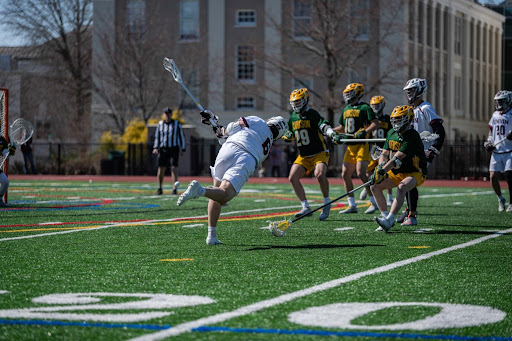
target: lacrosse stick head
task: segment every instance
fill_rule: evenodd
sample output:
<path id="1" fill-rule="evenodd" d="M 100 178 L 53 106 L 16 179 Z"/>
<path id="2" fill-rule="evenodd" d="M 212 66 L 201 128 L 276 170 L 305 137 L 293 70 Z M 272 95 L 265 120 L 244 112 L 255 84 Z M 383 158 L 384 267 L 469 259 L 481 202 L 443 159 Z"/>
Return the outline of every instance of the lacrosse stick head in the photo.
<path id="1" fill-rule="evenodd" d="M 371 147 L 370 153 L 372 160 L 379 160 L 380 157 L 382 153 L 383 149 L 375 144 Z"/>
<path id="2" fill-rule="evenodd" d="M 433 142 L 439 138 L 439 135 L 434 133 L 431 133 L 427 131 L 422 131 L 424 132 L 420 133 L 421 140 L 424 142 L 429 143 Z"/>
<path id="3" fill-rule="evenodd" d="M 283 237 L 285 233 L 285 232 L 291 225 L 292 221 L 290 220 L 282 220 L 284 221 L 274 222 L 270 222 L 269 225 L 269 229 L 274 236 L 279 237 Z"/>
<path id="4" fill-rule="evenodd" d="M 165 57 L 163 63 L 164 68 L 171 73 L 175 81 L 179 83 L 182 83 L 182 79 L 180 71 L 177 66 L 175 62 L 172 59 Z"/>
<path id="5" fill-rule="evenodd" d="M 14 144 L 18 146 L 23 144 L 27 142 L 33 135 L 34 129 L 33 125 L 28 121 L 22 118 L 19 118 L 13 122 L 9 129 L 9 137 L 10 141 L 9 142 Z"/>

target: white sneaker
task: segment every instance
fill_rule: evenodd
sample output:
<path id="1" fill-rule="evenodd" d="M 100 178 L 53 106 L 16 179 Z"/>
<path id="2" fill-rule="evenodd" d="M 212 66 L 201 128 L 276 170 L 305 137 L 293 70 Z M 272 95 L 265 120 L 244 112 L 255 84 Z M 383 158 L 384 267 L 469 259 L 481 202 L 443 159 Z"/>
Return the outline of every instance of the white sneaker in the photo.
<path id="1" fill-rule="evenodd" d="M 348 206 L 348 208 L 344 210 L 339 212 L 339 214 L 356 213 L 358 212 L 356 211 L 358 211 L 356 206 Z"/>
<path id="2" fill-rule="evenodd" d="M 189 185 L 186 191 L 182 194 L 180 196 L 177 201 L 177 206 L 180 206 L 185 202 L 191 199 L 195 199 L 199 197 L 200 189 L 201 191 L 202 187 L 198 181 L 194 180 L 189 184 Z"/>
<path id="3" fill-rule="evenodd" d="M 382 227 L 385 232 L 388 232 L 390 228 L 394 226 L 395 224 L 395 222 L 393 221 L 389 221 L 388 219 L 380 217 L 374 217 L 374 221 L 381 227 Z"/>
<path id="4" fill-rule="evenodd" d="M 221 241 L 216 238 L 218 237 L 207 237 L 206 240 L 206 244 L 209 245 L 218 245 L 223 243 Z"/>
<path id="5" fill-rule="evenodd" d="M 392 206 L 393 202 L 393 200 L 387 200 L 387 206 L 390 207 Z"/>
<path id="6" fill-rule="evenodd" d="M 310 207 L 305 207 L 307 208 L 304 208 L 300 211 L 295 214 L 296 219 L 297 218 L 301 216 L 309 216 L 311 211 Z"/>
<path id="7" fill-rule="evenodd" d="M 499 204 L 498 211 L 501 212 L 505 211 L 505 205 L 506 201 L 504 198 L 503 200 L 499 199 Z"/>
<path id="8" fill-rule="evenodd" d="M 363 189 L 360 194 L 360 200 L 365 200 L 367 196 L 367 193 L 366 188 L 363 188 Z"/>
<path id="9" fill-rule="evenodd" d="M 507 206 L 506 212 L 512 212 L 512 203 L 509 203 L 508 208 Z"/>
<path id="10" fill-rule="evenodd" d="M 330 204 L 326 206 L 322 209 L 322 211 L 319 216 L 319 220 L 322 221 L 326 220 L 328 217 L 330 212 L 331 206 L 331 204 Z"/>
<path id="11" fill-rule="evenodd" d="M 366 214 L 370 214 L 375 212 L 377 209 L 378 208 L 374 205 L 372 203 L 364 213 Z"/>
<path id="12" fill-rule="evenodd" d="M 383 228 L 379 226 L 375 231 L 380 232 L 380 231 L 384 231 L 384 229 Z"/>

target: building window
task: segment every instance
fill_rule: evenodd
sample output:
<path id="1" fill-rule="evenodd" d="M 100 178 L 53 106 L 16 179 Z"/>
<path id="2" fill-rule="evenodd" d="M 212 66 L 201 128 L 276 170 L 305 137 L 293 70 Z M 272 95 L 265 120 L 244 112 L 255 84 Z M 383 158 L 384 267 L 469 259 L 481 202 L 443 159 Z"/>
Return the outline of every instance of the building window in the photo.
<path id="1" fill-rule="evenodd" d="M 463 33 L 462 28 L 462 18 L 458 16 L 455 18 L 455 22 L 454 43 L 454 52 L 455 54 L 460 56 L 462 51 L 462 37 Z"/>
<path id="2" fill-rule="evenodd" d="M 237 10 L 236 17 L 236 26 L 243 27 L 255 27 L 256 25 L 256 11 L 254 10 Z"/>
<path id="3" fill-rule="evenodd" d="M 237 80 L 242 81 L 251 81 L 255 80 L 255 67 L 254 50 L 253 46 L 243 45 L 237 47 L 236 65 L 237 71 L 237 75 L 236 73 Z"/>
<path id="4" fill-rule="evenodd" d="M 454 90 L 455 94 L 454 103 L 454 109 L 459 110 L 463 109 L 462 108 L 462 78 L 459 76 L 455 76 L 454 79 Z"/>
<path id="5" fill-rule="evenodd" d="M 236 103 L 236 108 L 239 109 L 243 110 L 250 109 L 255 109 L 255 99 L 252 97 L 238 97 Z"/>
<path id="6" fill-rule="evenodd" d="M 350 21 L 351 25 L 350 30 L 352 36 L 356 39 L 361 39 L 365 40 L 369 38 L 369 15 L 370 11 L 369 0 L 351 0 L 351 16 Z"/>
<path id="7" fill-rule="evenodd" d="M 126 24 L 127 40 L 133 40 L 140 41 L 144 40 L 146 22 L 145 21 L 145 5 L 146 5 L 144 0 L 131 0 L 126 3 Z"/>
<path id="8" fill-rule="evenodd" d="M 199 0 L 181 0 L 180 4 L 179 33 L 179 40 L 199 40 Z"/>
<path id="9" fill-rule="evenodd" d="M 182 72 L 183 81 L 187 86 L 190 91 L 196 99 L 199 99 L 199 95 L 200 90 L 199 83 L 199 74 L 198 70 L 186 70 Z M 184 89 L 183 87 L 179 87 L 179 108 L 189 109 L 196 108 L 196 104 Z"/>
<path id="10" fill-rule="evenodd" d="M 294 38 L 309 38 L 309 30 L 312 23 L 312 0 L 293 0 L 292 19 L 292 30 Z"/>

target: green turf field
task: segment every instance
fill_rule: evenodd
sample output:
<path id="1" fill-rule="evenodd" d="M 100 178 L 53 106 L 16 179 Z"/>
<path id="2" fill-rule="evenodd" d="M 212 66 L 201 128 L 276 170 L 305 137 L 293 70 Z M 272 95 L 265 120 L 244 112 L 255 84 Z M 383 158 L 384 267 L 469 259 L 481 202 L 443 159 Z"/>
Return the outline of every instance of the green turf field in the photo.
<path id="1" fill-rule="evenodd" d="M 167 187 L 163 196 L 156 196 L 154 184 L 58 181 L 11 181 L 9 192 L 10 207 L 0 210 L 0 340 L 158 340 L 162 339 L 195 340 L 372 340 L 433 339 L 456 340 L 512 340 L 512 213 L 497 212 L 497 199 L 490 188 L 445 188 L 421 187 L 417 227 L 393 227 L 391 233 L 375 232 L 377 226 L 369 215 L 363 213 L 369 202 L 360 201 L 358 214 L 338 215 L 341 205 L 334 208 L 326 221 L 318 222 L 318 212 L 293 224 L 282 239 L 273 237 L 267 228 L 268 222 L 291 218 L 300 206 L 289 184 L 247 184 L 241 193 L 223 209 L 223 217 L 218 226 L 218 236 L 224 245 L 207 246 L 206 198 L 192 200 L 179 207 Z M 317 207 L 322 199 L 317 185 L 307 185 L 308 199 Z M 342 186 L 331 186 L 331 198 L 344 194 Z"/>

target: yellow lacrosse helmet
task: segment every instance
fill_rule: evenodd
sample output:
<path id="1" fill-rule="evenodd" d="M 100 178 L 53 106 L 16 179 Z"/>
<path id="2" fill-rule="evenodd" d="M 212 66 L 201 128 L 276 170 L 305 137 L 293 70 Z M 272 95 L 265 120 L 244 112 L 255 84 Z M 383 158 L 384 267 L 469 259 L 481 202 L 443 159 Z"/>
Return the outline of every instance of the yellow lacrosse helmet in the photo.
<path id="1" fill-rule="evenodd" d="M 364 88 L 363 84 L 359 83 L 352 83 L 347 85 L 343 92 L 344 102 L 349 103 L 356 99 L 359 100 L 364 94 Z"/>
<path id="2" fill-rule="evenodd" d="M 376 113 L 376 114 L 383 110 L 385 106 L 385 101 L 384 96 L 378 95 L 377 96 L 373 96 L 370 101 L 370 105 L 374 113 Z"/>
<path id="3" fill-rule="evenodd" d="M 309 94 L 307 88 L 299 88 L 301 89 L 296 89 L 291 92 L 289 101 L 292 108 L 295 112 L 300 113 L 302 109 L 306 107 L 309 101 Z"/>
<path id="4" fill-rule="evenodd" d="M 396 132 L 402 132 L 411 125 L 414 115 L 413 106 L 404 105 L 402 106 L 396 106 L 391 114 L 390 119 L 391 124 L 393 128 Z"/>

